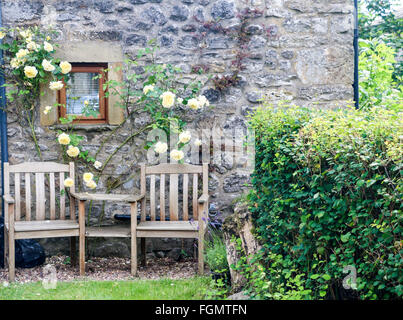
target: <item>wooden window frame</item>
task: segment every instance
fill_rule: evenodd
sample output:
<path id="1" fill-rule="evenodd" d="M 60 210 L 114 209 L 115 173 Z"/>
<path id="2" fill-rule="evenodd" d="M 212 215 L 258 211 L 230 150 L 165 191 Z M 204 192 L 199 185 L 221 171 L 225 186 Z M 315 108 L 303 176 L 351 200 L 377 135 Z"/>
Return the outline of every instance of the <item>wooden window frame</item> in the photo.
<path id="1" fill-rule="evenodd" d="M 104 75 L 98 79 L 99 87 L 99 114 L 97 118 L 90 116 L 89 117 L 83 116 L 76 116 L 76 119 L 72 122 L 76 123 L 78 122 L 82 124 L 103 124 L 108 123 L 108 99 L 105 95 L 107 88 L 104 92 L 103 87 L 107 80 L 107 74 L 104 70 L 108 68 L 107 63 L 72 63 L 72 68 L 71 73 L 77 72 L 90 73 L 98 73 Z M 66 98 L 66 85 L 62 89 L 58 91 L 59 114 L 60 117 L 67 117 Z"/>

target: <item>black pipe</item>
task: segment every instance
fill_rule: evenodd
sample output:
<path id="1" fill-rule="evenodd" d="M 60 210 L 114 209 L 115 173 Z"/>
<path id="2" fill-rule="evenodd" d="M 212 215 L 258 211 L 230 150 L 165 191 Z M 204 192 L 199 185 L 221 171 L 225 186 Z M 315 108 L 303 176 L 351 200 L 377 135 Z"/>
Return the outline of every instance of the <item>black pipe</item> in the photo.
<path id="1" fill-rule="evenodd" d="M 353 83 L 354 90 L 354 94 L 355 108 L 359 110 L 359 70 L 358 68 L 359 58 L 358 37 L 359 39 L 358 24 L 358 0 L 354 0 L 354 18 L 355 20 L 354 25 L 355 23 L 354 30 L 354 43 L 353 41 L 354 49 L 354 85 Z"/>
<path id="2" fill-rule="evenodd" d="M 1 144 L 1 187 L 2 185 L 1 192 L 1 198 L 3 202 L 4 188 L 4 162 L 8 162 L 8 152 L 7 129 L 7 114 L 5 110 L 6 106 L 6 102 L 5 87 L 3 86 L 5 82 L 4 77 L 4 73 L 0 70 L 0 122 Z M 0 3 L 0 29 L 2 26 L 2 11 L 1 0 Z M 0 50 L 0 65 L 3 66 L 3 52 L 4 51 Z M 4 216 L 4 201 L 2 204 L 2 216 Z M 2 41 L 0 39 L 0 44 Z"/>

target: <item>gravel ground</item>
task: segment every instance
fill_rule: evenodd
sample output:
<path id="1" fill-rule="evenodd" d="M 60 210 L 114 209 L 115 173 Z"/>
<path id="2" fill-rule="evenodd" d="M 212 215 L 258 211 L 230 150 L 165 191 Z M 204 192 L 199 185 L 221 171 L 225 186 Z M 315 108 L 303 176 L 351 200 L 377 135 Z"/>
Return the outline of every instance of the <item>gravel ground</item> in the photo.
<path id="1" fill-rule="evenodd" d="M 33 268 L 28 269 L 16 268 L 16 281 L 20 283 L 24 283 L 32 281 L 41 281 L 48 272 L 46 271 L 54 267 L 58 281 L 67 281 L 83 279 L 88 280 L 128 280 L 133 279 L 130 273 L 130 258 L 117 258 L 113 257 L 107 258 L 92 258 L 87 260 L 86 267 L 86 277 L 80 278 L 78 267 L 73 267 L 68 263 L 69 259 L 68 256 L 61 256 L 56 256 L 48 257 L 43 265 Z M 187 259 L 177 262 L 169 258 L 157 258 L 155 259 L 148 259 L 146 267 L 139 265 L 138 270 L 138 275 L 140 279 L 157 279 L 161 278 L 180 279 L 194 277 L 197 273 L 197 262 L 193 259 Z M 0 269 L 0 282 L 7 282 L 8 278 L 8 269 Z"/>

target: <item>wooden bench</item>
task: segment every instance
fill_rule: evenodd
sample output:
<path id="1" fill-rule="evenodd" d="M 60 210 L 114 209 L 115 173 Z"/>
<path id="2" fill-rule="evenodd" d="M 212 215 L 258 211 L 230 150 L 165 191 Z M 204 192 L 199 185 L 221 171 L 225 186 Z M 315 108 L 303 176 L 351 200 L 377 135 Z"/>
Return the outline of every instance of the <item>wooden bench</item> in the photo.
<path id="1" fill-rule="evenodd" d="M 100 201 L 125 202 L 130 204 L 131 220 L 130 229 L 122 226 L 112 227 L 90 227 L 85 229 L 86 237 L 131 237 L 131 275 L 137 275 L 137 238 L 141 238 L 142 263 L 146 264 L 146 247 L 145 238 L 149 237 L 178 238 L 197 238 L 199 243 L 198 250 L 199 266 L 198 271 L 202 274 L 204 270 L 203 250 L 204 246 L 204 238 L 208 216 L 208 163 L 201 166 L 185 164 L 162 164 L 154 166 L 147 166 L 141 164 L 141 190 L 140 195 L 128 194 L 109 194 L 71 193 L 74 198 L 79 201 L 79 216 L 85 215 L 85 201 Z M 179 175 L 182 179 L 182 210 L 179 210 Z M 192 216 L 189 212 L 189 183 L 192 179 Z M 141 221 L 137 225 L 138 201 L 141 206 Z M 156 176 L 159 176 L 159 197 L 156 196 Z M 202 189 L 202 196 L 199 198 L 199 175 L 201 175 Z M 169 222 L 167 216 L 166 210 L 169 205 Z M 149 190 L 147 193 L 147 176 L 149 180 Z M 159 215 L 157 211 L 157 202 L 159 202 Z M 169 199 L 167 190 L 169 184 Z M 149 222 L 145 215 L 149 215 Z"/>
<path id="2" fill-rule="evenodd" d="M 14 282 L 15 276 L 15 240 L 22 239 L 64 237 L 70 237 L 71 255 L 71 262 L 75 265 L 75 245 L 76 237 L 79 237 L 80 247 L 80 258 L 82 257 L 85 240 L 84 234 L 80 232 L 80 227 L 84 222 L 84 215 L 80 216 L 77 223 L 75 211 L 75 201 L 73 197 L 69 196 L 70 204 L 70 219 L 66 219 L 66 193 L 64 183 L 66 173 L 74 180 L 74 164 L 72 161 L 69 165 L 50 162 L 30 162 L 14 165 L 4 164 L 4 185 L 5 225 L 4 229 L 5 249 L 4 261 L 6 265 L 8 259 L 9 275 L 9 280 Z M 32 210 L 31 187 L 34 186 L 35 196 L 35 210 Z M 11 176 L 14 175 L 14 193 L 11 192 Z M 22 192 L 22 179 L 24 182 L 24 192 Z M 58 193 L 56 192 L 57 178 L 58 180 Z M 80 271 L 83 271 L 83 265 L 80 263 Z M 32 176 L 34 176 L 35 184 L 32 184 Z M 69 189 L 74 192 L 74 185 Z M 49 205 L 47 205 L 47 198 L 49 198 Z"/>
<path id="3" fill-rule="evenodd" d="M 142 238 L 142 260 L 144 264 L 146 263 L 145 238 L 155 237 L 160 238 L 193 238 L 198 239 L 198 270 L 199 274 L 204 274 L 204 260 L 203 256 L 204 246 L 204 238 L 207 225 L 208 215 L 208 164 L 206 163 L 201 166 L 186 164 L 161 164 L 153 166 L 149 166 L 141 165 L 141 194 L 150 196 L 141 198 L 141 221 L 137 225 L 137 219 L 132 222 L 132 242 L 136 244 L 136 238 Z M 189 188 L 190 180 L 192 180 L 192 215 L 189 211 Z M 159 198 L 158 200 L 156 189 L 156 178 L 159 177 Z M 181 207 L 179 206 L 180 180 L 182 185 L 182 190 Z M 167 214 L 166 209 L 167 202 L 169 202 L 169 221 L 166 221 Z M 201 175 L 201 179 L 202 188 L 199 190 L 199 175 Z M 166 184 L 169 185 L 169 197 L 166 196 L 167 187 Z M 146 180 L 149 176 L 149 189 L 147 192 L 147 185 Z M 157 217 L 157 201 L 159 204 L 159 217 Z M 145 218 L 148 214 L 150 218 L 150 222 Z M 202 193 L 199 198 L 199 191 Z M 136 274 L 137 270 L 132 271 Z"/>

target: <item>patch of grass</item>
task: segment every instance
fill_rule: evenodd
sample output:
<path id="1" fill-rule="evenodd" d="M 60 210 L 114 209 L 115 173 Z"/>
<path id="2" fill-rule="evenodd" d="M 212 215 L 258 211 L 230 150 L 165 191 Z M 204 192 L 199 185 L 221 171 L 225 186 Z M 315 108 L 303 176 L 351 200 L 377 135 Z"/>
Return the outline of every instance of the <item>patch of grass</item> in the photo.
<path id="1" fill-rule="evenodd" d="M 189 300 L 204 299 L 209 285 L 209 278 L 205 277 L 195 277 L 190 279 L 172 280 L 168 279 L 154 280 L 113 281 L 84 281 L 58 282 L 56 289 L 45 289 L 41 282 L 37 282 L 24 284 L 13 283 L 6 287 L 0 284 L 0 300 L 155 300 L 159 299 L 164 300 Z"/>

